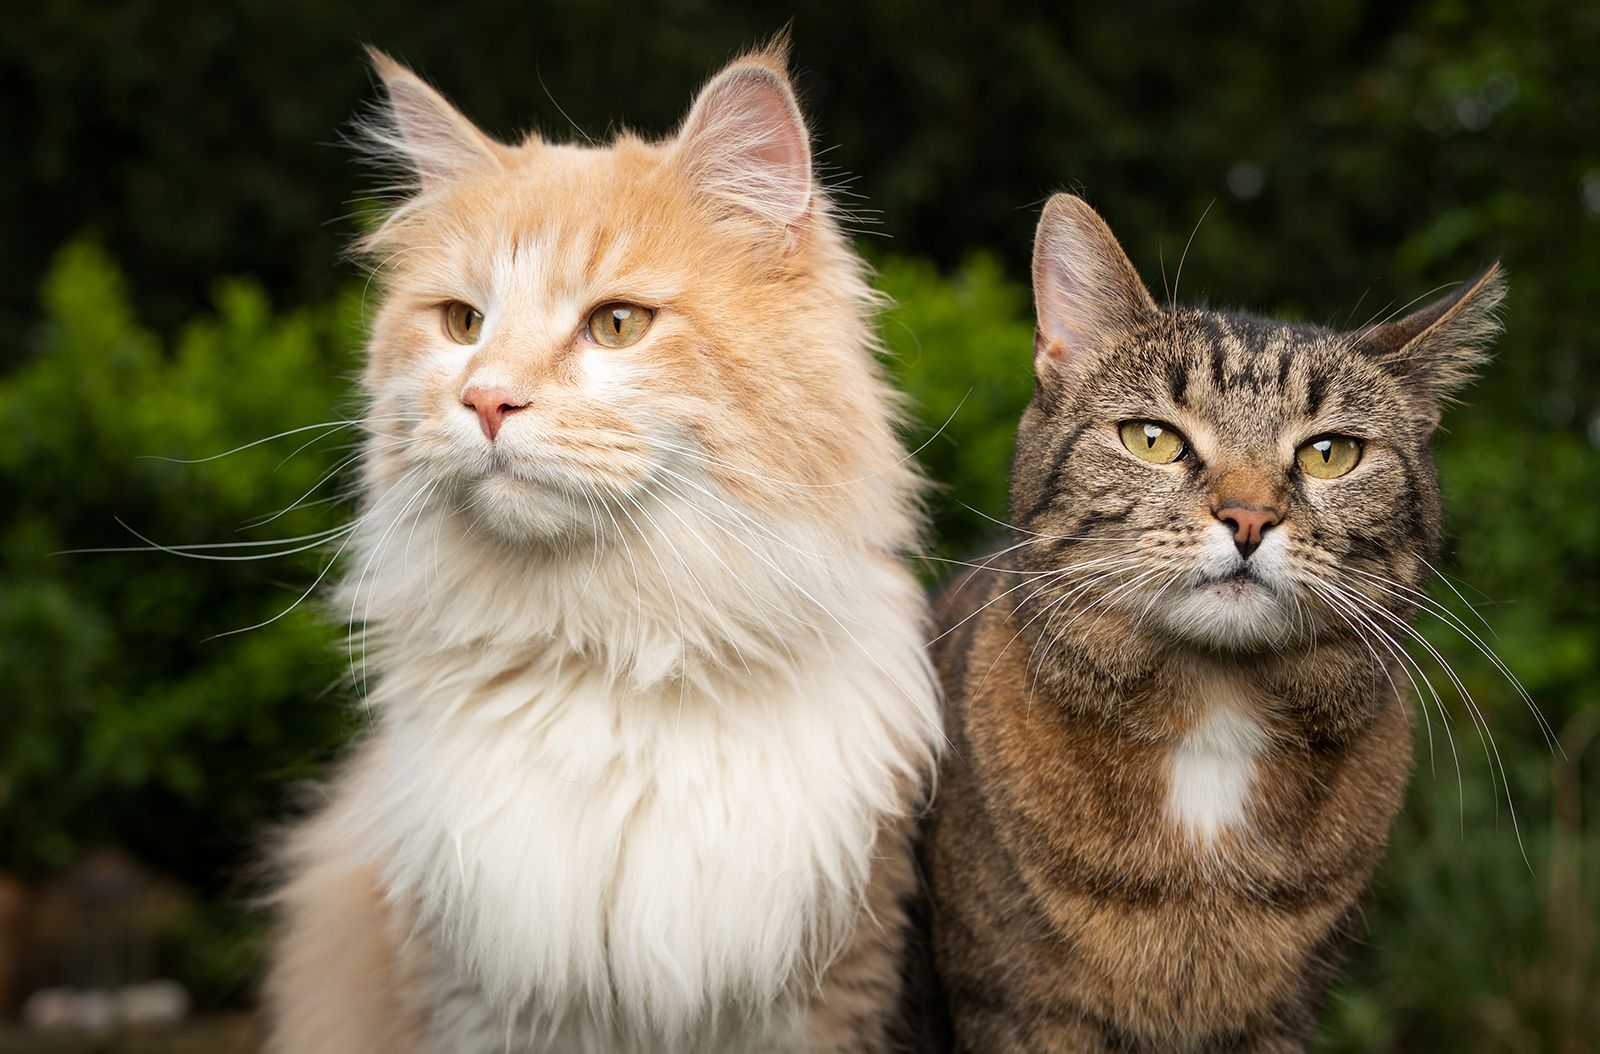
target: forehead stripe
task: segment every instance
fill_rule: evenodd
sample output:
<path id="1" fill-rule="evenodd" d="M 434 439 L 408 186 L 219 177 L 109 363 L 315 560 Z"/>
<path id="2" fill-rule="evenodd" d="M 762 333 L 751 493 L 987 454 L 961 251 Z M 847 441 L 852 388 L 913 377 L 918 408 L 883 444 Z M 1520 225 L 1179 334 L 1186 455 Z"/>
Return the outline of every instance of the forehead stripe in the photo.
<path id="1" fill-rule="evenodd" d="M 1213 384 L 1216 390 L 1222 391 L 1225 381 L 1225 372 L 1224 368 L 1226 353 L 1220 341 L 1213 344 L 1211 351 L 1211 371 Z"/>
<path id="2" fill-rule="evenodd" d="M 1318 370 L 1313 370 L 1308 377 L 1306 402 L 1307 406 L 1306 412 L 1308 416 L 1313 416 L 1318 413 L 1325 400 L 1327 381 L 1325 374 Z"/>
<path id="3" fill-rule="evenodd" d="M 1167 368 L 1167 379 L 1173 403 L 1178 406 L 1184 406 L 1188 379 L 1188 371 L 1185 365 L 1176 361 L 1169 361 Z"/>

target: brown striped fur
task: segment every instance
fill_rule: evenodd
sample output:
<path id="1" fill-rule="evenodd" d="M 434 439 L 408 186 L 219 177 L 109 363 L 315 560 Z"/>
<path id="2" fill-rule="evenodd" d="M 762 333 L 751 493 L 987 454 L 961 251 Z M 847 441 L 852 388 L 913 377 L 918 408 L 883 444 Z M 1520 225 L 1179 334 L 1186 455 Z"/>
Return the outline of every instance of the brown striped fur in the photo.
<path id="1" fill-rule="evenodd" d="M 1045 210 L 1035 253 L 1039 388 L 1018 429 L 1010 544 L 954 579 L 937 599 L 935 655 L 947 697 L 948 752 L 923 851 L 932 898 L 930 939 L 958 1050 L 973 1052 L 1298 1051 L 1311 1030 L 1402 800 L 1412 755 L 1402 667 L 1374 631 L 1411 615 L 1406 590 L 1422 589 L 1439 535 L 1439 503 L 1429 446 L 1442 404 L 1479 363 L 1502 287 L 1496 268 L 1407 319 L 1348 334 L 1237 315 L 1155 306 L 1101 219 L 1078 199 L 1059 194 Z M 1261 743 L 1250 756 L 1242 816 L 1210 832 L 1181 823 L 1178 752 L 1219 707 L 1244 714 Z M 1222 579 L 1211 575 L 1233 538 L 1217 511 L 1235 501 L 1279 513 L 1270 580 L 1250 578 L 1251 557 Z M 1295 448 L 1326 432 L 1362 439 L 1362 462 L 1342 479 L 1306 479 L 1296 467 Z M 1188 437 L 1189 456 L 1169 466 L 1142 461 L 1121 444 L 1119 422 L 1155 419 Z"/>

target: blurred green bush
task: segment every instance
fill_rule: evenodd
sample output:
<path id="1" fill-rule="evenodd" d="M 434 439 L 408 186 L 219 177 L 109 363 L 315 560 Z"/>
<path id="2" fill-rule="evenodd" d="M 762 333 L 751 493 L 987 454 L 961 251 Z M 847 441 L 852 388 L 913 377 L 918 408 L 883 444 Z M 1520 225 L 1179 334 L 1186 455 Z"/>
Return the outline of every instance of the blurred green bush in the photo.
<path id="1" fill-rule="evenodd" d="M 197 561 L 166 553 L 59 554 L 61 550 L 142 544 L 116 522 L 166 544 L 292 539 L 336 527 L 348 508 L 338 500 L 353 431 L 345 427 L 362 310 L 358 286 L 324 307 L 275 312 L 252 282 L 220 283 L 213 308 L 166 343 L 140 325 L 117 266 L 90 242 L 61 251 L 43 288 L 43 312 L 26 365 L 0 378 L 0 540 L 0 817 L 0 868 L 50 873 L 101 841 L 114 841 L 201 891 L 206 900 L 172 937 L 174 966 L 209 999 L 243 997 L 255 965 L 255 923 L 241 907 L 251 860 L 298 780 L 315 774 L 359 724 L 336 615 L 299 598 L 326 565 L 328 547 L 257 561 Z M 1489 763 L 1466 707 L 1435 670 L 1460 757 L 1460 781 L 1436 714 L 1432 763 L 1419 733 L 1419 772 L 1350 973 L 1329 1014 L 1321 1049 L 1335 1051 L 1600 1049 L 1600 829 L 1600 784 L 1581 767 L 1600 763 L 1591 741 L 1600 730 L 1594 570 L 1600 563 L 1600 459 L 1586 434 L 1472 406 L 1452 411 L 1438 446 L 1453 540 L 1444 569 L 1495 628 L 1487 631 L 1447 585 L 1436 590 L 1514 669 L 1565 743 L 1566 759 L 1553 754 L 1513 688 L 1469 642 L 1440 623 L 1422 627 L 1474 695 L 1503 761 L 1523 847 L 1512 827 L 1498 766 Z M 981 254 L 947 275 L 920 259 L 881 257 L 878 285 L 895 299 L 882 325 L 890 366 L 913 399 L 918 420 L 907 437 L 936 481 L 937 557 L 964 556 L 1000 530 L 1014 422 L 1032 390 L 1028 291 Z M 1515 291 L 1502 358 L 1530 354 L 1539 327 L 1522 323 Z M 292 428 L 280 438 L 195 464 L 161 459 L 204 458 Z M 193 550 L 210 557 L 256 555 L 247 547 Z M 299 507 L 253 529 L 245 525 L 299 502 Z"/>
<path id="2" fill-rule="evenodd" d="M 169 346 L 139 325 L 119 269 L 93 244 L 76 244 L 60 253 L 43 289 L 43 315 L 28 363 L 0 378 L 0 493 L 0 687 L 6 718 L 0 730 L 0 866 L 32 872 L 61 868 L 102 839 L 127 844 L 147 863 L 205 887 L 227 879 L 217 862 L 240 859 L 258 843 L 289 779 L 307 774 L 341 742 L 352 721 L 342 706 L 318 705 L 342 670 L 331 632 L 311 601 L 289 610 L 321 565 L 315 552 L 262 562 L 239 560 L 255 548 L 204 549 L 205 561 L 156 553 L 62 554 L 74 548 L 142 545 L 132 530 L 166 543 L 229 543 L 310 533 L 340 522 L 338 506 L 308 503 L 255 532 L 242 533 L 242 524 L 294 503 L 330 467 L 326 458 L 284 457 L 320 431 L 304 432 L 197 465 L 165 460 L 214 454 L 286 427 L 329 420 L 330 410 L 344 403 L 358 314 L 354 293 L 324 308 L 273 314 L 260 287 L 246 281 L 219 284 L 215 312 L 190 323 Z M 272 619 L 261 631 L 212 636 Z"/>

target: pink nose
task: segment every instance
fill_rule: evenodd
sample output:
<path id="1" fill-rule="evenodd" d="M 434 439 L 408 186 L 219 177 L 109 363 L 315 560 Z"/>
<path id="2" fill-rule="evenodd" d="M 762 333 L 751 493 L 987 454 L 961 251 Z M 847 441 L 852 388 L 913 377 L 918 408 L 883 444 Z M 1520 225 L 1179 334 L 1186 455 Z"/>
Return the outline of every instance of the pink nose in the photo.
<path id="1" fill-rule="evenodd" d="M 529 404 L 529 400 L 506 388 L 473 386 L 464 390 L 461 397 L 463 404 L 477 413 L 483 432 L 492 443 L 495 439 L 507 415 L 524 408 Z"/>
<path id="2" fill-rule="evenodd" d="M 1258 548 L 1266 531 L 1279 523 L 1281 518 L 1278 509 L 1230 501 L 1213 510 L 1216 518 L 1232 528 L 1235 544 L 1241 555 L 1247 558 Z"/>

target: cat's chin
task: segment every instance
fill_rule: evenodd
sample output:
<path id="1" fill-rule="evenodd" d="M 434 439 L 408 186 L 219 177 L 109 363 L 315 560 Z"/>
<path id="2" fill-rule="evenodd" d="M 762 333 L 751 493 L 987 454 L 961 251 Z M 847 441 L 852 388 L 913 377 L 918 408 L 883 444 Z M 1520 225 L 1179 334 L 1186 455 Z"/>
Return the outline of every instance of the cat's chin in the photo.
<path id="1" fill-rule="evenodd" d="M 1233 650 L 1253 650 L 1281 646 L 1293 634 L 1294 614 L 1278 590 L 1258 580 L 1245 576 L 1232 576 L 1198 584 L 1183 593 L 1164 600 L 1159 607 L 1159 616 L 1168 631 L 1181 639 L 1210 648 Z"/>
<path id="2" fill-rule="evenodd" d="M 499 540 L 517 544 L 586 540 L 594 537 L 599 529 L 598 513 L 592 504 L 562 489 L 535 483 L 505 472 L 496 472 L 475 480 L 466 489 L 465 500 L 459 504 L 460 514 Z"/>

